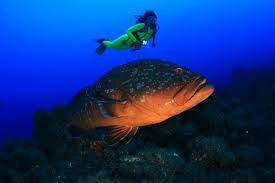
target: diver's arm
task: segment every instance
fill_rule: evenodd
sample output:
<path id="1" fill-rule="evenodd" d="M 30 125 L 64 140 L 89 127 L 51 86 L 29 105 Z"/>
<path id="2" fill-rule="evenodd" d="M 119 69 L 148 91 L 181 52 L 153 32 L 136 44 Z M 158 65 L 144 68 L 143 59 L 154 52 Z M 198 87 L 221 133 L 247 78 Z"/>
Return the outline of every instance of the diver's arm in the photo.
<path id="1" fill-rule="evenodd" d="M 145 24 L 143 23 L 139 23 L 131 27 L 127 30 L 127 34 L 134 43 L 137 43 L 138 39 L 133 35 L 133 32 L 140 30 L 143 28 L 144 28 Z"/>
<path id="2" fill-rule="evenodd" d="M 153 48 L 155 48 L 156 44 L 155 45 L 155 40 L 156 32 L 153 36 L 152 45 Z"/>

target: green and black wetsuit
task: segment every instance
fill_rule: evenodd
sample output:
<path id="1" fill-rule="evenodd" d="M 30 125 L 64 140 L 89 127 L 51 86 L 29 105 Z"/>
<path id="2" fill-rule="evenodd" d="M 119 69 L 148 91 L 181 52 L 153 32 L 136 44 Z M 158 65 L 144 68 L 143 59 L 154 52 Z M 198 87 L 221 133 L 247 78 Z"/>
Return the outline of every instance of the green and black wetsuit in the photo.
<path id="1" fill-rule="evenodd" d="M 112 48 L 120 50 L 124 49 L 128 49 L 137 46 L 141 46 L 143 41 L 147 41 L 153 37 L 155 33 L 155 30 L 148 26 L 148 27 L 143 23 L 138 23 L 128 29 L 127 32 L 116 39 L 112 41 L 106 40 L 102 40 L 100 43 L 102 44 L 98 47 L 97 52 L 98 54 L 102 54 L 105 51 L 106 47 Z M 103 51 L 102 49 L 103 47 Z"/>

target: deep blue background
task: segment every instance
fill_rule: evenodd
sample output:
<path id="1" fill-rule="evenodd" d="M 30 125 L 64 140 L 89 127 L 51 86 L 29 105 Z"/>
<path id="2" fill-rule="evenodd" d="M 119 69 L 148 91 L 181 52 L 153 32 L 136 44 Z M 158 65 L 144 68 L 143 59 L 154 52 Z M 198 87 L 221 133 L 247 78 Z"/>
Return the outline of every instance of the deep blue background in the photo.
<path id="1" fill-rule="evenodd" d="M 275 3 L 270 0 L 158 0 L 151 1 L 145 0 L 134 1 L 130 0 L 80 0 L 76 1 L 70 0 L 0 0 L 0 9 L 0 118 L 1 122 L 0 133 L 1 140 L 10 137 L 30 137 L 33 124 L 33 112 L 39 108 L 50 108 L 57 104 L 65 104 L 81 88 L 91 83 L 113 66 L 135 59 L 150 57 L 166 59 L 183 65 L 206 76 L 215 86 L 221 86 L 227 82 L 233 69 L 240 67 L 261 67 L 270 65 L 275 52 L 275 12 Z M 158 13 L 160 30 L 157 36 L 157 47 L 154 49 L 149 46 L 137 52 L 108 50 L 105 55 L 101 56 L 94 55 L 95 44 L 94 39 L 106 37 L 113 39 L 126 31 L 135 21 L 132 15 L 141 14 L 147 9 L 151 9 Z"/>

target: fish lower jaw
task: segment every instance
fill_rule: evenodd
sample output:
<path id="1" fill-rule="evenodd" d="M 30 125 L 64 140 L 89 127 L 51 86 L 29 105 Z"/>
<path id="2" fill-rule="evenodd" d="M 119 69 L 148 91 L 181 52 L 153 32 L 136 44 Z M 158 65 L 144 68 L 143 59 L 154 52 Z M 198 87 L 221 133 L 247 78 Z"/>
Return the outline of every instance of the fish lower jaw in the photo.
<path id="1" fill-rule="evenodd" d="M 207 84 L 205 80 L 200 84 L 200 86 L 198 88 L 190 98 L 190 100 L 196 95 L 200 92 L 202 92 L 203 89 L 204 91 L 204 88 L 209 86 L 211 85 Z"/>

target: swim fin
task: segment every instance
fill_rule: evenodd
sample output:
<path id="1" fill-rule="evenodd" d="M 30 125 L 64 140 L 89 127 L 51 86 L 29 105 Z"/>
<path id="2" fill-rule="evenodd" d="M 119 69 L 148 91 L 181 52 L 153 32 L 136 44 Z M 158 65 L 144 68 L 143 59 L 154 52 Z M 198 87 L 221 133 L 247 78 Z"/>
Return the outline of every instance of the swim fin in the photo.
<path id="1" fill-rule="evenodd" d="M 106 50 L 107 46 L 103 44 L 103 41 L 109 40 L 107 39 L 103 39 L 105 38 L 101 39 L 97 39 L 96 42 L 98 42 L 100 45 L 97 47 L 96 52 L 98 55 L 102 55 Z"/>

